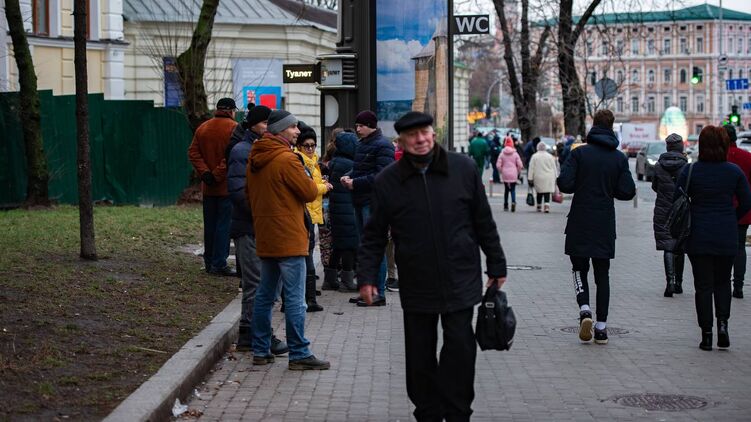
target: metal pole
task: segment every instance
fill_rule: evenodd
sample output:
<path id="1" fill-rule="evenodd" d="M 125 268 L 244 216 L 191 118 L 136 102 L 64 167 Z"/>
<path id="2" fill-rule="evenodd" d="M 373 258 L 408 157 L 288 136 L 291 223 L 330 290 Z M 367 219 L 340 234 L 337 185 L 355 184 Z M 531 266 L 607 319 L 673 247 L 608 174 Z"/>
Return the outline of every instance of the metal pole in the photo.
<path id="1" fill-rule="evenodd" d="M 486 103 L 487 107 L 490 107 L 490 96 L 491 92 L 495 85 L 499 83 L 500 81 L 500 79 L 495 80 L 488 89 L 486 95 Z"/>
<path id="2" fill-rule="evenodd" d="M 723 55 L 723 9 L 722 0 L 719 0 L 719 55 L 721 58 Z M 719 81 L 719 101 L 722 102 L 724 101 L 725 86 L 724 82 L 721 78 Z M 719 117 L 720 123 L 722 120 L 722 114 L 720 114 Z M 720 108 L 718 103 L 718 112 Z M 718 67 L 719 65 L 719 57 L 718 59 Z M 718 72 L 718 76 L 722 73 Z"/>

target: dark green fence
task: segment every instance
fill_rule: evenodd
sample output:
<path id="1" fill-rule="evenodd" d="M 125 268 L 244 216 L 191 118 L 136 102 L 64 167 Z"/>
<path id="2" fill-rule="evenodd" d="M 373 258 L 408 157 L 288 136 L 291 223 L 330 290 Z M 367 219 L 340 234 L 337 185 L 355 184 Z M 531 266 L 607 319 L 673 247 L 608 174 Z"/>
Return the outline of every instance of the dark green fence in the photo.
<path id="1" fill-rule="evenodd" d="M 118 100 L 104 100 L 102 94 L 90 94 L 89 98 L 90 130 L 93 194 L 94 200 L 109 200 L 116 204 L 144 204 L 165 205 L 174 204 L 188 183 L 192 168 L 187 158 L 187 150 L 192 138 L 185 115 L 177 109 L 154 108 L 152 101 Z M 77 203 L 75 96 L 53 96 L 51 91 L 41 91 L 42 123 L 45 150 L 51 177 L 49 186 L 50 198 L 62 203 Z M 0 98 L 0 206 L 10 206 L 22 203 L 26 192 L 26 163 L 21 126 L 18 116 L 18 93 L 1 93 Z"/>

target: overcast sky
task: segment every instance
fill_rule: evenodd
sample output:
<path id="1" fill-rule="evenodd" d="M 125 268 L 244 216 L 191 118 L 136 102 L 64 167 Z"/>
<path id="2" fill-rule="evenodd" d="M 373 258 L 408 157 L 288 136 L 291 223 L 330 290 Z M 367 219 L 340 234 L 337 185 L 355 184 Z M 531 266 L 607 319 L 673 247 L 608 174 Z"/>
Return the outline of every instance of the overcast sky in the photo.
<path id="1" fill-rule="evenodd" d="M 642 10 L 664 10 L 677 9 L 707 3 L 714 5 L 719 6 L 719 0 L 628 0 L 624 1 L 612 0 L 603 0 L 603 6 L 600 6 L 601 12 L 612 12 L 614 5 L 634 4 L 638 1 L 642 6 Z M 462 12 L 490 13 L 494 13 L 494 9 L 492 0 L 454 0 L 457 8 Z M 723 8 L 749 13 L 751 13 L 751 0 L 723 0 Z M 575 0 L 580 12 L 589 4 L 590 0 Z M 536 0 L 531 0 L 532 4 Z"/>

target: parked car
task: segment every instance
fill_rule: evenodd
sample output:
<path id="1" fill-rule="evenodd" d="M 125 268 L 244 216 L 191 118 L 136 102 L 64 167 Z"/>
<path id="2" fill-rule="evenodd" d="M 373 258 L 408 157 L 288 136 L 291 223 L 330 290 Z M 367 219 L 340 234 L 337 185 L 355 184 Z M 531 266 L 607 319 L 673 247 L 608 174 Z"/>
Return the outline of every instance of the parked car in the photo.
<path id="1" fill-rule="evenodd" d="M 540 137 L 541 142 L 543 142 L 546 146 L 546 151 L 554 155 L 555 155 L 556 148 L 555 150 L 556 144 L 556 142 L 554 138 L 546 137 Z"/>
<path id="2" fill-rule="evenodd" d="M 738 147 L 747 151 L 751 151 L 751 131 L 743 131 L 745 132 L 741 132 L 737 135 L 737 139 L 736 143 Z"/>
<path id="3" fill-rule="evenodd" d="M 647 142 L 638 152 L 636 156 L 636 169 L 637 179 L 651 181 L 654 175 L 654 167 L 661 154 L 667 151 L 665 141 L 654 141 L 652 142 Z"/>
<path id="4" fill-rule="evenodd" d="M 631 141 L 625 144 L 621 147 L 626 153 L 628 157 L 636 157 L 639 151 L 645 146 L 645 142 L 641 141 Z"/>

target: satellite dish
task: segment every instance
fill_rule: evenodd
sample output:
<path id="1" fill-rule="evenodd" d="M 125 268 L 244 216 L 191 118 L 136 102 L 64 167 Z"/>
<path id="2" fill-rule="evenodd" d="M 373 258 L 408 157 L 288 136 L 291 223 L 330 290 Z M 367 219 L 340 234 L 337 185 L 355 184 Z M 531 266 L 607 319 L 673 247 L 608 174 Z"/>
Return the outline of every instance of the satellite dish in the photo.
<path id="1" fill-rule="evenodd" d="M 603 78 L 595 83 L 595 91 L 598 97 L 603 100 L 608 100 L 614 98 L 617 94 L 618 88 L 616 83 L 614 80 L 607 78 Z"/>

